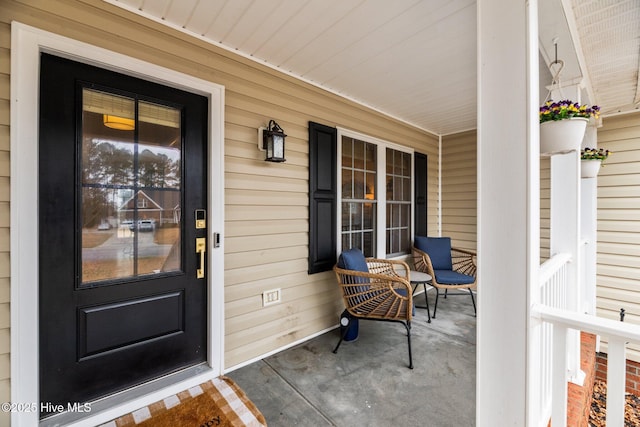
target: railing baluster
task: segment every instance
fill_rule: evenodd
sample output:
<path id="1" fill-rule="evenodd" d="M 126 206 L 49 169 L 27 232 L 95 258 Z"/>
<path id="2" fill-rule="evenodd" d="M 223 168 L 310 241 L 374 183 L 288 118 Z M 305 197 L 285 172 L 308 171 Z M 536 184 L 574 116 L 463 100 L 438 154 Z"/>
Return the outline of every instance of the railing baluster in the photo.
<path id="1" fill-rule="evenodd" d="M 561 324 L 554 324 L 553 331 L 553 347 L 552 351 L 553 355 L 552 384 L 552 423 L 553 427 L 566 427 L 567 423 L 567 364 L 566 349 L 568 328 Z"/>
<path id="2" fill-rule="evenodd" d="M 607 388 L 606 411 L 606 420 L 607 426 L 624 426 L 625 389 L 625 373 L 626 369 L 625 344 L 625 340 L 614 337 L 610 337 L 608 343 L 607 370 Z"/>

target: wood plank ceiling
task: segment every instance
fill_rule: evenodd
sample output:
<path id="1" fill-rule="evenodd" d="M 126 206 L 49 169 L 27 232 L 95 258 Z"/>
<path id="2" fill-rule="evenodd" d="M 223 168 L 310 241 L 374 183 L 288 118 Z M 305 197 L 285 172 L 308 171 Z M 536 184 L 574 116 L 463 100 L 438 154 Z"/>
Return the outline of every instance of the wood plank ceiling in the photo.
<path id="1" fill-rule="evenodd" d="M 193 35 L 370 107 L 435 134 L 445 135 L 476 128 L 476 0 L 407 0 L 399 1 L 377 0 L 104 0 Z M 550 33 L 566 34 L 567 44 L 573 37 L 579 52 L 571 57 L 578 62 L 570 73 L 588 76 L 590 101 L 602 105 L 604 111 L 637 109 L 640 0 L 561 0 L 568 12 L 565 20 L 560 0 L 556 0 L 553 7 L 541 11 L 541 51 L 548 62 L 551 45 Z M 554 25 L 542 33 L 546 21 Z"/>

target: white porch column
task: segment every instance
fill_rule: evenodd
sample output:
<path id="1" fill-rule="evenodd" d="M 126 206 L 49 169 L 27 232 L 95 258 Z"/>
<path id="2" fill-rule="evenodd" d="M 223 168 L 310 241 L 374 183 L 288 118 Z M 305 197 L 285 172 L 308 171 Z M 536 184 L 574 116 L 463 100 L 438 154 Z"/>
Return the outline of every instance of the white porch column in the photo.
<path id="1" fill-rule="evenodd" d="M 517 426 L 532 425 L 537 408 L 529 403 L 540 392 L 528 377 L 537 376 L 528 372 L 530 341 L 537 331 L 537 325 L 530 325 L 529 307 L 535 300 L 537 293 L 529 290 L 538 282 L 539 249 L 539 127 L 537 1 L 478 0 L 478 261 L 479 265 L 477 342 L 476 426 Z"/>
<path id="2" fill-rule="evenodd" d="M 581 223 L 582 259 L 581 274 L 579 283 L 582 283 L 582 302 L 581 311 L 592 315 L 596 315 L 596 284 L 597 242 L 597 178 L 582 178 L 580 181 L 580 190 L 581 210 L 580 219 Z M 582 144 L 582 148 L 597 148 L 597 129 L 595 125 L 588 125 L 585 137 Z"/>
<path id="3" fill-rule="evenodd" d="M 596 284 L 597 242 L 597 178 L 582 178 L 581 183 L 581 225 L 582 231 L 581 236 L 583 245 L 581 249 L 583 254 L 582 262 L 580 283 L 582 284 L 582 294 L 580 310 L 579 311 L 596 316 Z"/>
<path id="4" fill-rule="evenodd" d="M 581 285 L 579 281 L 581 263 L 580 240 L 580 153 L 575 151 L 559 155 L 553 155 L 550 162 L 551 170 L 550 249 L 552 255 L 568 252 L 571 256 L 571 261 L 567 266 L 567 286 L 566 295 L 567 299 L 563 308 L 576 312 L 581 312 L 582 296 Z M 569 330 L 567 341 L 567 363 L 569 379 L 582 387 L 585 375 L 580 368 L 580 332 L 575 330 Z"/>

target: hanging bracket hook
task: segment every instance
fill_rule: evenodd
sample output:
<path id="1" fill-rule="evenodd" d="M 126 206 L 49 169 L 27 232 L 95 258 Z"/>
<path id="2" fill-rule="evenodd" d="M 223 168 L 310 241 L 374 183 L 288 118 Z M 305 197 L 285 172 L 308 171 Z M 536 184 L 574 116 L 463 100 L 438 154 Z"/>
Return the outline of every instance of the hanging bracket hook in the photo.
<path id="1" fill-rule="evenodd" d="M 562 89 L 560 79 L 560 75 L 562 70 L 564 66 L 564 61 L 558 59 L 558 53 L 557 55 L 558 47 L 558 37 L 555 37 L 551 40 L 554 44 L 555 57 L 553 61 L 549 65 L 549 70 L 552 76 L 551 86 L 549 89 L 545 102 L 550 100 L 552 90 L 555 86 L 563 99 L 564 95 Z M 553 68 L 554 65 L 558 65 L 557 69 L 554 73 Z"/>
<path id="2" fill-rule="evenodd" d="M 564 61 L 558 59 L 558 43 L 559 37 L 555 37 L 551 40 L 554 44 L 554 59 L 549 65 L 549 69 L 552 75 L 553 79 L 553 83 L 559 84 L 560 74 L 564 66 Z M 552 66 L 557 64 L 559 66 L 555 74 L 552 69 Z"/>

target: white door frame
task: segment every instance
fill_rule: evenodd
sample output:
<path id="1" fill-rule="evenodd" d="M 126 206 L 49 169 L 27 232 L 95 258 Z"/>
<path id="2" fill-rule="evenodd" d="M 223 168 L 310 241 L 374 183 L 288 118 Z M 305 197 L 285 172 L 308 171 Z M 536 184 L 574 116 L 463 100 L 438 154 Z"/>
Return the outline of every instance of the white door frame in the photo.
<path id="1" fill-rule="evenodd" d="M 209 242 L 213 241 L 213 232 L 222 233 L 224 225 L 224 87 L 204 80 L 16 22 L 12 22 L 11 59 L 11 126 L 10 130 L 11 178 L 11 225 L 11 401 L 29 405 L 37 411 L 12 412 L 11 426 L 37 426 L 40 404 L 39 394 L 38 261 L 38 138 L 40 53 L 45 52 L 206 96 L 209 100 L 208 158 L 208 224 Z M 157 380 L 145 386 L 145 391 L 138 396 L 102 410 L 97 407 L 80 422 L 96 425 L 110 420 L 220 375 L 224 366 L 224 246 L 221 238 L 220 246 L 214 249 L 210 243 L 208 254 L 208 365 L 178 382 L 165 382 Z"/>

